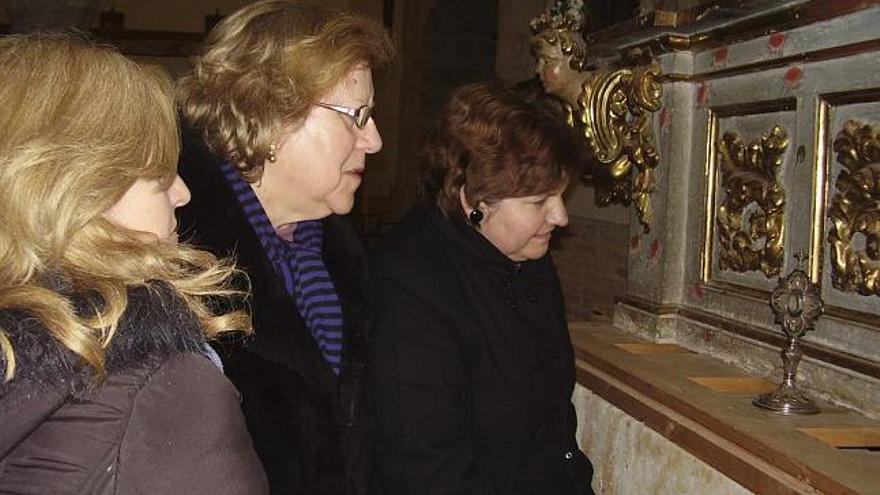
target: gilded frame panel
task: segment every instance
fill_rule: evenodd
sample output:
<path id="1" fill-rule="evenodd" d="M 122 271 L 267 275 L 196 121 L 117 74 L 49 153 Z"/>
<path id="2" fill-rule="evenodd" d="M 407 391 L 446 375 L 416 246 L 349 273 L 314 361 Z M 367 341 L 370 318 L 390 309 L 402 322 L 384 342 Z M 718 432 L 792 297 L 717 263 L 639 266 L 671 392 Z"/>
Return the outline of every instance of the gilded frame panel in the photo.
<path id="1" fill-rule="evenodd" d="M 880 329 L 878 314 L 866 311 L 864 307 L 875 301 L 866 301 L 862 304 L 847 304 L 841 301 L 847 297 L 837 294 L 830 283 L 830 264 L 827 251 L 830 247 L 827 241 L 829 199 L 836 176 L 833 172 L 836 167 L 833 149 L 833 142 L 842 125 L 850 116 L 835 119 L 834 112 L 849 106 L 877 104 L 876 117 L 869 122 L 880 129 L 880 87 L 848 91 L 820 94 L 817 98 L 815 120 L 816 136 L 815 140 L 814 197 L 812 208 L 810 277 L 821 287 L 822 296 L 826 303 L 825 312 L 831 316 L 861 324 L 876 329 Z"/>
<path id="2" fill-rule="evenodd" d="M 706 141 L 705 174 L 706 179 L 705 194 L 703 235 L 700 262 L 700 281 L 703 285 L 719 289 L 723 291 L 754 298 L 767 299 L 772 289 L 768 281 L 767 287 L 757 287 L 733 280 L 724 280 L 717 278 L 717 238 L 718 190 L 720 171 L 720 161 L 718 157 L 718 145 L 721 134 L 721 119 L 756 116 L 787 112 L 797 112 L 797 100 L 793 97 L 778 99 L 715 107 L 708 109 L 708 117 Z M 742 136 L 747 142 L 758 136 Z M 786 131 L 795 132 L 795 124 L 793 123 Z M 793 153 L 794 146 L 789 146 L 787 153 Z M 769 126 L 764 132 L 770 131 Z M 775 283 L 775 278 L 769 280 Z"/>

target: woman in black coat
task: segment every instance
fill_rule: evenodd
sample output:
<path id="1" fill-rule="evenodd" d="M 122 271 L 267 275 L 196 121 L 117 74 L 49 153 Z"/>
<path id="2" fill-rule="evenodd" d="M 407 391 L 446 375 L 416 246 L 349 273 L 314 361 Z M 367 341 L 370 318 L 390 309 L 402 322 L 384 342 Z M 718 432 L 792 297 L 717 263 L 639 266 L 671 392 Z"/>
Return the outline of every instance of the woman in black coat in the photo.
<path id="1" fill-rule="evenodd" d="M 227 374 L 242 394 L 242 407 L 258 453 L 266 469 L 273 493 L 307 495 L 352 495 L 366 492 L 371 463 L 367 444 L 365 391 L 366 277 L 361 244 L 346 219 L 362 179 L 366 155 L 378 152 L 383 143 L 371 115 L 374 98 L 372 70 L 389 61 L 391 44 L 381 25 L 364 17 L 284 0 L 265 0 L 249 4 L 223 20 L 210 34 L 192 73 L 180 81 L 180 101 L 185 125 L 180 174 L 192 188 L 194 199 L 181 213 L 181 231 L 199 245 L 221 255 L 236 255 L 237 265 L 250 275 L 255 336 L 251 342 L 226 344 L 220 350 Z"/>
<path id="2" fill-rule="evenodd" d="M 371 386 L 377 423 L 376 455 L 386 495 L 481 494 L 583 495 L 591 493 L 592 467 L 575 442 L 576 417 L 570 399 L 574 383 L 573 357 L 559 284 L 548 250 L 552 230 L 567 225 L 567 213 L 562 197 L 579 154 L 564 124 L 499 86 L 480 84 L 457 89 L 440 115 L 438 137 L 430 151 L 429 204 L 416 208 L 397 228 L 371 268 L 377 293 L 377 321 L 371 361 Z"/>

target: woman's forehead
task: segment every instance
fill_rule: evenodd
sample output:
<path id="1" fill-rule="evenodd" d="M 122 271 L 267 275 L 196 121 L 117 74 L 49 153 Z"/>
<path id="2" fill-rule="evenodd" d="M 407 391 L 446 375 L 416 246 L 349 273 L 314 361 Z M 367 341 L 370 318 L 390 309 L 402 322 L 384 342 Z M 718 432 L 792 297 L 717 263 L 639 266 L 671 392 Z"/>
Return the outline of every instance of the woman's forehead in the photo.
<path id="1" fill-rule="evenodd" d="M 371 70 L 367 64 L 362 64 L 354 67 L 328 92 L 328 96 L 349 96 L 357 98 L 365 98 L 369 99 L 373 94 L 374 90 Z"/>

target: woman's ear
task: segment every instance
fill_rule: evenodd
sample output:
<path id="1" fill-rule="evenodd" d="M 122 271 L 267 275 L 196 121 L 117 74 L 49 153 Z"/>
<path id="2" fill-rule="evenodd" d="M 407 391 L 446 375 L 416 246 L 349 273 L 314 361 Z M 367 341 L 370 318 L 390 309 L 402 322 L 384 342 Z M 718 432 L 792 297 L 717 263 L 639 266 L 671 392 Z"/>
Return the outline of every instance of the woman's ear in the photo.
<path id="1" fill-rule="evenodd" d="M 487 214 L 491 212 L 492 208 L 491 204 L 484 201 L 480 201 L 478 205 L 472 205 L 468 199 L 466 193 L 464 184 L 459 190 L 459 194 L 462 210 L 466 216 L 469 215 L 472 210 L 480 210 L 483 214 Z"/>
<path id="2" fill-rule="evenodd" d="M 467 198 L 464 184 L 459 189 L 459 194 L 462 210 L 466 216 L 473 208 L 470 204 Z"/>
<path id="3" fill-rule="evenodd" d="M 479 229 L 481 223 L 484 217 L 484 213 L 478 206 L 486 206 L 482 203 L 476 207 L 471 206 L 466 196 L 464 185 L 459 189 L 459 193 L 462 209 L 465 216 L 474 227 Z"/>

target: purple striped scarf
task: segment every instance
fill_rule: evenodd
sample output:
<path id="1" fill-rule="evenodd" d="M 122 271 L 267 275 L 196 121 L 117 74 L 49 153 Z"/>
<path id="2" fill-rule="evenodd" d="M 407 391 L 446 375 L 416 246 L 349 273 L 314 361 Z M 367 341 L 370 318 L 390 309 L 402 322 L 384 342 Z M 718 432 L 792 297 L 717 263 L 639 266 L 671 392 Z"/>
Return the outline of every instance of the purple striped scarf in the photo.
<path id="1" fill-rule="evenodd" d="M 277 235 L 254 191 L 233 166 L 225 162 L 222 166 L 223 174 L 231 186 L 240 206 L 260 241 L 277 274 L 282 278 L 286 292 L 295 298 L 298 310 L 315 340 L 320 351 L 335 373 L 339 374 L 342 360 L 343 340 L 343 314 L 335 288 L 322 258 L 323 227 L 320 220 L 301 221 L 297 223 L 292 240 L 288 241 Z"/>

